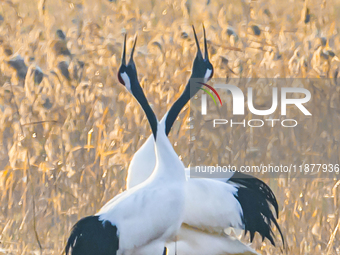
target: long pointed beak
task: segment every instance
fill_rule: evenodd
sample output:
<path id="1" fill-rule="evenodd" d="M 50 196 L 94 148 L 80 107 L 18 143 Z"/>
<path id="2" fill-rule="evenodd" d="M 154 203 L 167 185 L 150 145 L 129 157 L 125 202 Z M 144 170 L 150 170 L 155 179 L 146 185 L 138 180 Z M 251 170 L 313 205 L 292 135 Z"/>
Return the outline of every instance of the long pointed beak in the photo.
<path id="1" fill-rule="evenodd" d="M 199 43 L 197 37 L 194 26 L 192 26 L 193 28 L 193 30 L 195 38 L 197 49 L 197 56 L 201 58 L 203 58 Z"/>
<path id="2" fill-rule="evenodd" d="M 137 40 L 137 36 L 136 34 L 134 41 L 133 47 L 131 53 L 129 63 L 133 63 L 133 56 L 136 44 Z"/>
<path id="3" fill-rule="evenodd" d="M 125 34 L 124 41 L 123 49 L 122 58 L 121 63 L 122 61 L 122 65 L 126 65 L 126 42 L 127 34 Z"/>
<path id="4" fill-rule="evenodd" d="M 207 46 L 206 33 L 205 29 L 204 24 L 202 24 L 203 28 L 204 36 L 204 44 L 205 56 L 205 60 L 209 60 L 208 50 Z"/>

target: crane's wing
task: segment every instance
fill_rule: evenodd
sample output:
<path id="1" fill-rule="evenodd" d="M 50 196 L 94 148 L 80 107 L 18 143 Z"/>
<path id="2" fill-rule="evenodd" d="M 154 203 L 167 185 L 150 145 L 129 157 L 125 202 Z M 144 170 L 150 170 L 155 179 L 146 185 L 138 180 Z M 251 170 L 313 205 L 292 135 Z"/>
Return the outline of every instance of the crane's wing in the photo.
<path id="1" fill-rule="evenodd" d="M 192 227 L 213 233 L 223 233 L 226 228 L 245 229 L 245 234 L 250 233 L 250 241 L 252 241 L 256 232 L 260 234 L 264 240 L 266 237 L 274 246 L 273 224 L 279 230 L 283 243 L 284 239 L 271 207 L 272 203 L 277 204 L 275 197 L 268 186 L 258 179 L 250 180 L 234 180 L 239 183 L 232 182 L 230 177 L 227 182 L 211 179 L 205 179 L 195 178 L 188 180 L 186 187 L 186 193 L 185 214 L 184 223 Z M 265 185 L 261 190 L 258 182 Z M 263 191 L 264 187 L 268 187 L 269 191 Z M 272 198 L 270 194 L 274 197 L 275 203 L 270 200 Z"/>

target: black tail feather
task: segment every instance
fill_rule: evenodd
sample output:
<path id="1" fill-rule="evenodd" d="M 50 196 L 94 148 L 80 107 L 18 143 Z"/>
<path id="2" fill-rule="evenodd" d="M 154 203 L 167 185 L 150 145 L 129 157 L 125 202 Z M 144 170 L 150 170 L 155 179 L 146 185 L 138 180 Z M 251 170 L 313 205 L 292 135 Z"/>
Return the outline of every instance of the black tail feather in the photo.
<path id="1" fill-rule="evenodd" d="M 261 180 L 249 175 L 241 173 L 242 172 L 235 172 L 232 177 L 228 180 L 228 182 L 232 182 L 243 186 L 246 187 L 255 192 L 258 192 L 262 194 L 270 204 L 272 204 L 275 210 L 277 219 L 279 217 L 278 204 L 275 196 L 269 186 L 262 181 Z"/>
<path id="2" fill-rule="evenodd" d="M 115 255 L 119 247 L 119 241 L 117 235 L 117 228 L 107 221 L 100 221 L 98 216 L 88 216 L 78 221 L 73 227 L 69 238 L 66 245 L 65 250 L 66 255 L 108 255 L 106 254 Z"/>
<path id="3" fill-rule="evenodd" d="M 272 223 L 276 226 L 281 236 L 284 245 L 284 237 L 276 219 L 279 215 L 278 210 L 278 204 L 275 196 L 269 186 L 262 181 L 256 178 L 236 171 L 235 173 L 227 182 L 232 182 L 238 185 L 238 191 L 236 196 L 242 208 L 243 214 L 242 220 L 245 226 L 245 234 L 250 233 L 250 241 L 252 242 L 257 231 L 261 235 L 263 240 L 267 238 L 275 247 L 274 236 L 272 229 Z M 270 204 L 275 208 L 276 217 L 275 217 L 271 208 Z"/>

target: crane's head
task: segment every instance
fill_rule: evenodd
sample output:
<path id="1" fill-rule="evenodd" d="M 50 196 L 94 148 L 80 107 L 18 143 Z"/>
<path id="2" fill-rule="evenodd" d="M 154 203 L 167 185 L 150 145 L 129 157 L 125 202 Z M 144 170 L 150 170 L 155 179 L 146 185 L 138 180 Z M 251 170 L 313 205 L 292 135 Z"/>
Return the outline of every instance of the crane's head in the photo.
<path id="1" fill-rule="evenodd" d="M 130 59 L 128 63 L 126 63 L 126 35 L 125 33 L 124 41 L 121 65 L 118 72 L 118 79 L 121 84 L 125 86 L 128 91 L 132 93 L 131 88 L 132 81 L 138 81 L 137 71 L 135 65 L 133 58 L 133 57 L 134 52 L 136 44 L 137 38 L 136 36 L 135 38 L 132 50 L 130 55 Z"/>
<path id="2" fill-rule="evenodd" d="M 155 114 L 150 106 L 148 101 L 139 83 L 135 64 L 133 60 L 133 56 L 136 44 L 137 38 L 135 37 L 134 43 L 131 52 L 130 59 L 128 63 L 126 63 L 126 36 L 125 34 L 124 42 L 122 58 L 121 65 L 118 72 L 118 79 L 121 84 L 125 86 L 128 91 L 132 94 L 139 103 L 143 109 L 150 124 L 155 140 L 157 136 L 157 131 L 158 121 Z"/>
<path id="3" fill-rule="evenodd" d="M 194 26 L 193 25 L 193 30 L 195 38 L 195 40 L 197 48 L 197 53 L 195 59 L 193 63 L 192 72 L 191 78 L 199 78 L 203 79 L 203 83 L 209 81 L 212 77 L 214 72 L 213 67 L 209 60 L 209 56 L 207 46 L 206 34 L 204 25 L 203 24 L 204 42 L 204 57 L 203 57 L 197 37 Z"/>

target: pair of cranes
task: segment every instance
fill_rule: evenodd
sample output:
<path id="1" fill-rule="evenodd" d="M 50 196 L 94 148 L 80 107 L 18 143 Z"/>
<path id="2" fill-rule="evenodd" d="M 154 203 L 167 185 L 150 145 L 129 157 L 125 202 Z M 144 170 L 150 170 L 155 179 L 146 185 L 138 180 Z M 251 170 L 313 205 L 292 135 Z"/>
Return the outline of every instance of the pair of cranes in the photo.
<path id="1" fill-rule="evenodd" d="M 171 254 L 188 255 L 257 254 L 253 249 L 225 233 L 225 229 L 230 227 L 243 230 L 250 233 L 250 241 L 252 241 L 256 232 L 275 245 L 272 224 L 276 226 L 279 231 L 283 242 L 283 237 L 276 219 L 278 215 L 278 204 L 272 191 L 265 183 L 258 179 L 236 172 L 231 178 L 222 180 L 204 179 L 186 179 L 184 166 L 175 152 L 167 137 L 175 120 L 182 109 L 190 99 L 190 92 L 189 81 L 184 91 L 159 123 L 148 102 L 138 80 L 137 71 L 133 58 L 136 42 L 135 38 L 129 62 L 126 62 L 126 36 L 125 34 L 121 68 L 118 72 L 118 80 L 135 98 L 143 108 L 153 133 L 135 154 L 128 169 L 127 190 L 110 200 L 96 215 L 86 217 L 78 221 L 73 227 L 65 249 L 66 255 L 159 255 Z M 213 67 L 209 60 L 205 30 L 203 26 L 205 55 L 202 54 L 194 27 L 193 28 L 197 48 L 197 52 L 193 65 L 190 79 L 199 78 L 206 82 L 213 76 Z M 275 213 L 270 207 L 274 207 Z"/>

